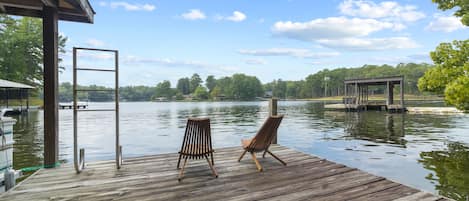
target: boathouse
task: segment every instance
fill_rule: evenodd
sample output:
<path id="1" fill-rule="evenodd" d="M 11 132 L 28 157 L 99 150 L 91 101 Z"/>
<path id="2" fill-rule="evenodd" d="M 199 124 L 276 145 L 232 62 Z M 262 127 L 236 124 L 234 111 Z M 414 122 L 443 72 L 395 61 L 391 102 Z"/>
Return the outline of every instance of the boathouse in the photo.
<path id="1" fill-rule="evenodd" d="M 392 77 L 366 78 L 358 79 L 350 79 L 344 80 L 345 95 L 343 99 L 343 103 L 346 110 L 351 111 L 376 110 L 383 110 L 393 112 L 401 112 L 405 111 L 404 96 L 404 76 L 394 76 Z M 385 102 L 379 101 L 370 101 L 369 97 L 371 92 L 370 87 L 379 87 L 383 88 L 384 85 Z M 396 86 L 399 88 L 399 102 L 395 103 L 394 100 L 394 93 Z"/>
<path id="2" fill-rule="evenodd" d="M 10 100 L 15 100 L 19 101 L 19 106 L 15 106 L 13 109 L 18 112 L 28 111 L 29 109 L 29 93 L 31 89 L 35 89 L 33 88 L 35 87 L 24 84 L 10 81 L 6 80 L 0 79 L 0 108 L 4 107 L 7 108 L 13 107 L 10 104 Z"/>

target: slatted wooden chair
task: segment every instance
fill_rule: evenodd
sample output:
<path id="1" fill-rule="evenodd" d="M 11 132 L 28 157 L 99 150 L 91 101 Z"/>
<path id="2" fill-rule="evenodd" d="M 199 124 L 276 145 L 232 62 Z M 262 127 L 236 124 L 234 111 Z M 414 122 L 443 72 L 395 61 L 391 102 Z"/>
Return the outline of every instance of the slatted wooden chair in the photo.
<path id="1" fill-rule="evenodd" d="M 263 158 L 267 152 L 284 165 L 286 166 L 287 164 L 271 152 L 269 150 L 270 145 L 276 134 L 276 132 L 283 118 L 283 115 L 279 115 L 277 116 L 270 116 L 265 122 L 254 138 L 250 139 L 245 139 L 241 140 L 242 146 L 244 151 L 240 157 L 239 156 L 238 162 L 240 162 L 243 157 L 246 153 L 246 152 L 250 152 L 251 156 L 255 163 L 258 171 L 263 171 L 263 169 L 256 157 L 255 153 L 263 152 Z"/>
<path id="2" fill-rule="evenodd" d="M 178 180 L 181 181 L 184 175 L 184 169 L 187 163 L 187 159 L 200 159 L 205 158 L 207 161 L 212 172 L 215 177 L 219 177 L 214 167 L 213 151 L 211 139 L 210 118 L 189 118 L 187 122 L 185 133 L 182 144 L 181 149 L 179 153 L 179 157 L 177 167 L 179 170 L 180 166 L 181 159 L 184 158 L 184 162 L 179 174 Z M 211 162 L 208 157 L 209 155 L 211 159 Z"/>

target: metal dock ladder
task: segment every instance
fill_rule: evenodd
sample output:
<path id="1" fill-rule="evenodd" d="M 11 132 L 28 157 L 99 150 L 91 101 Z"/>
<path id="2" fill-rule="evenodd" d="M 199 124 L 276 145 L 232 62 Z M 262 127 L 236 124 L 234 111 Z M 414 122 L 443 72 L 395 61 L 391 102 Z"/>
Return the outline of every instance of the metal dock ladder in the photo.
<path id="1" fill-rule="evenodd" d="M 119 72 L 118 51 L 116 50 L 100 49 L 90 48 L 86 48 L 74 47 L 73 50 L 73 121 L 74 155 L 74 166 L 77 173 L 80 173 L 85 167 L 85 152 L 84 148 L 78 149 L 77 136 L 78 138 L 78 112 L 88 112 L 111 111 L 115 111 L 115 136 L 116 168 L 120 169 L 122 162 L 122 147 L 119 140 L 119 77 L 118 70 Z M 77 71 L 92 71 L 109 72 L 115 74 L 115 89 L 77 89 Z M 115 104 L 115 109 L 78 109 L 78 101 L 77 92 L 88 92 L 90 91 L 101 91 L 114 92 Z M 85 68 L 79 68 L 77 65 L 77 51 L 84 51 L 103 52 L 114 53 L 115 65 L 114 69 Z"/>

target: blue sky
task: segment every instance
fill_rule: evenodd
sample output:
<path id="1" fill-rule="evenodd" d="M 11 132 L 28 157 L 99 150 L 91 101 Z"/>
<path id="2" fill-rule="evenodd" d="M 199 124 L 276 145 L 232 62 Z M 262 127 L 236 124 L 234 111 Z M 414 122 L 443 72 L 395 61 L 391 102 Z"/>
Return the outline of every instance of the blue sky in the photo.
<path id="1" fill-rule="evenodd" d="M 107 0 L 90 0 L 96 12 L 94 24 L 85 24 L 66 22 L 60 22 L 59 27 L 60 33 L 68 37 L 67 51 L 62 64 L 67 70 L 60 74 L 60 82 L 71 81 L 71 47 L 93 47 L 119 50 L 120 72 L 120 85 L 154 85 L 164 80 L 170 80 L 174 86 L 180 77 L 189 77 L 196 72 L 204 79 L 208 75 L 219 77 L 240 73 L 255 75 L 264 83 L 280 78 L 284 80 L 300 80 L 311 74 L 327 68 L 356 67 L 366 64 L 392 64 L 412 62 L 431 62 L 428 55 L 440 42 L 467 39 L 469 28 L 464 27 L 457 18 L 451 15 L 453 11 L 444 12 L 437 9 L 437 5 L 428 0 L 373 1 L 345 0 L 316 1 L 306 0 L 235 0 L 231 1 L 209 0 L 205 1 L 179 0 L 158 1 L 154 0 L 119 1 Z M 109 67 L 113 64 L 111 55 L 82 53 L 80 57 L 80 65 Z M 81 84 L 111 85 L 113 81 L 110 76 L 98 73 L 89 73 L 79 75 Z"/>

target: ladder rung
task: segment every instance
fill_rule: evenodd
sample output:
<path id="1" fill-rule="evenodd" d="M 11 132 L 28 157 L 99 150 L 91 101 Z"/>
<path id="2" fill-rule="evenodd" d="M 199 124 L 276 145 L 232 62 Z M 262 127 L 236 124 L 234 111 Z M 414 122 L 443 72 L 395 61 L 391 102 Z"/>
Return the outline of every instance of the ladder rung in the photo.
<path id="1" fill-rule="evenodd" d="M 117 111 L 114 109 L 80 109 L 82 110 L 78 110 L 76 111 L 83 112 L 90 112 L 105 111 Z"/>
<path id="2" fill-rule="evenodd" d="M 115 72 L 115 70 L 111 69 L 103 69 L 87 68 L 76 68 L 76 70 L 91 71 L 96 71 L 111 72 Z"/>
<path id="3" fill-rule="evenodd" d="M 107 91 L 111 91 L 112 92 L 116 90 L 113 89 L 78 89 L 74 91 L 102 91 L 106 92 Z"/>

